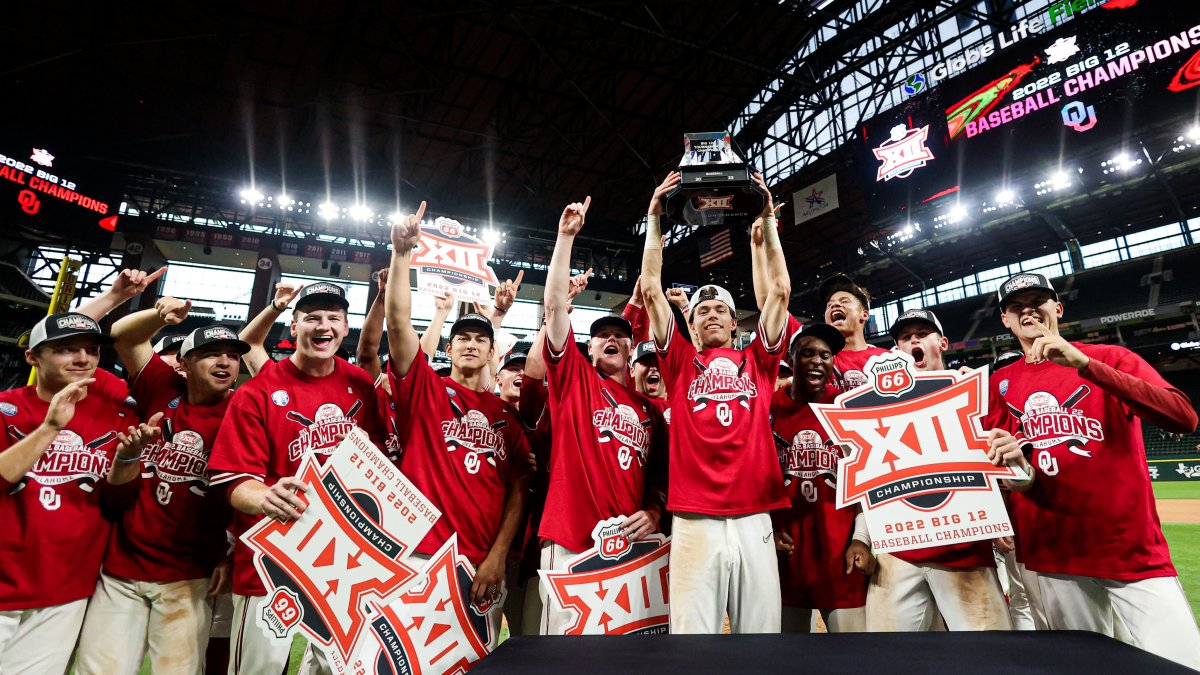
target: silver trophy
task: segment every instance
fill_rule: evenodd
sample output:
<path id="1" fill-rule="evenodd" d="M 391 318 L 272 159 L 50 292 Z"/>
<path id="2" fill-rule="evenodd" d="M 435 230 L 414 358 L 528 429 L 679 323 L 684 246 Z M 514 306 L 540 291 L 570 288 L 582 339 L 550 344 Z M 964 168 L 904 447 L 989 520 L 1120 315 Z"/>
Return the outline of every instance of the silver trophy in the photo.
<path id="1" fill-rule="evenodd" d="M 689 133 L 684 135 L 684 152 L 679 167 L 682 179 L 677 188 L 665 197 L 666 214 L 670 222 L 701 227 L 749 222 L 761 212 L 767 201 L 767 195 L 752 181 L 750 168 L 733 148 L 730 135 L 725 132 Z"/>

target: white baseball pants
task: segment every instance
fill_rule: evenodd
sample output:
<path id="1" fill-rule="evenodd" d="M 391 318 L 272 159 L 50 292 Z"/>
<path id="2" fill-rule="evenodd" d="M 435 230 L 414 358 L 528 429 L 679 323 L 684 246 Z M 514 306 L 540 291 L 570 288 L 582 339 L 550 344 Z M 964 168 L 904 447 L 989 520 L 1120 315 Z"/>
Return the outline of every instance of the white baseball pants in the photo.
<path id="1" fill-rule="evenodd" d="M 933 630 L 939 613 L 950 631 L 982 630 L 1011 630 L 1012 626 L 1002 589 L 995 569 L 988 567 L 957 569 L 928 564 L 914 565 L 887 553 L 878 553 L 877 557 L 878 567 L 870 582 L 866 607 L 866 629 L 871 632 L 912 632 Z"/>
<path id="2" fill-rule="evenodd" d="M 763 513 L 734 517 L 718 517 L 676 512 L 673 525 L 669 580 L 671 632 L 679 634 L 718 634 L 722 632 L 724 616 L 728 614 L 731 633 L 779 633 L 781 626 L 781 595 L 777 559 L 769 514 Z"/>
<path id="3" fill-rule="evenodd" d="M 0 674 L 16 673 L 34 675 L 61 675 L 66 672 L 83 622 L 88 599 L 81 599 L 76 601 L 48 607 L 28 610 L 0 611 Z"/>

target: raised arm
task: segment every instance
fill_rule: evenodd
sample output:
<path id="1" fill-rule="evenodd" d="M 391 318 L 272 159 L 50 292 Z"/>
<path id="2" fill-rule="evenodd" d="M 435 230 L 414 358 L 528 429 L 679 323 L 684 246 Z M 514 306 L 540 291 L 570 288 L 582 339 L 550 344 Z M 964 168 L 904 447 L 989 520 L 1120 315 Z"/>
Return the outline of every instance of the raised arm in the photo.
<path id="1" fill-rule="evenodd" d="M 641 281 L 642 298 L 650 320 L 652 337 L 661 347 L 669 344 L 671 315 L 667 299 L 662 289 L 661 273 L 662 265 L 662 244 L 663 240 L 659 221 L 664 212 L 663 198 L 679 184 L 681 177 L 680 172 L 671 172 L 655 190 L 648 209 L 646 238 L 642 264 Z"/>
<path id="2" fill-rule="evenodd" d="M 143 368 L 155 355 L 151 342 L 153 335 L 166 325 L 178 325 L 186 318 L 191 308 L 191 301 L 183 301 L 169 297 L 163 297 L 157 301 L 155 307 L 125 316 L 114 324 L 111 331 L 111 336 L 114 340 L 114 347 L 131 378 L 140 373 Z"/>
<path id="3" fill-rule="evenodd" d="M 768 196 L 760 217 L 762 221 L 763 254 L 762 259 L 752 259 L 752 265 L 765 264 L 764 273 L 760 273 L 765 282 L 766 288 L 765 302 L 759 305 L 761 327 L 765 335 L 761 336 L 765 344 L 777 346 L 787 324 L 788 312 L 788 304 L 791 292 L 790 278 L 778 234 L 773 203 L 770 193 L 761 174 L 755 173 L 753 179 Z"/>
<path id="4" fill-rule="evenodd" d="M 238 337 L 250 346 L 250 351 L 242 357 L 250 376 L 256 376 L 270 358 L 265 348 L 265 342 L 271 328 L 279 315 L 286 311 L 289 304 L 298 294 L 303 287 L 279 282 L 275 288 L 275 295 L 271 303 L 258 314 L 243 328 Z"/>
<path id="5" fill-rule="evenodd" d="M 144 292 L 149 285 L 161 277 L 168 270 L 165 266 L 152 273 L 134 269 L 125 269 L 120 272 L 112 285 L 103 293 L 82 303 L 75 311 L 98 321 L 114 309 L 130 299 Z"/>
<path id="6" fill-rule="evenodd" d="M 386 300 L 386 320 L 390 358 L 392 371 L 400 377 L 406 376 L 421 346 L 421 341 L 411 323 L 412 293 L 409 282 L 411 254 L 421 235 L 420 225 L 426 209 L 426 202 L 422 201 L 416 213 L 407 216 L 391 226 L 391 237 L 393 248 L 388 276 L 393 283 Z"/>
<path id="7" fill-rule="evenodd" d="M 381 361 L 379 353 L 383 332 L 388 269 L 379 270 L 377 284 L 378 292 L 365 318 L 360 334 L 356 352 L 356 363 L 374 379 L 378 378 L 381 371 Z"/>
<path id="8" fill-rule="evenodd" d="M 451 309 L 455 304 L 455 297 L 453 294 L 443 297 L 435 298 L 435 313 L 424 333 L 421 335 L 420 342 L 421 349 L 428 359 L 433 359 L 440 344 L 442 330 L 446 319 Z"/>
<path id="9" fill-rule="evenodd" d="M 545 332 L 551 348 L 556 351 L 563 349 L 572 338 L 572 330 L 568 309 L 570 305 L 569 294 L 571 286 L 570 261 L 575 237 L 584 224 L 591 200 L 590 195 L 581 203 L 571 203 L 564 210 L 560 218 L 556 243 L 548 271 L 544 297 L 545 311 Z"/>

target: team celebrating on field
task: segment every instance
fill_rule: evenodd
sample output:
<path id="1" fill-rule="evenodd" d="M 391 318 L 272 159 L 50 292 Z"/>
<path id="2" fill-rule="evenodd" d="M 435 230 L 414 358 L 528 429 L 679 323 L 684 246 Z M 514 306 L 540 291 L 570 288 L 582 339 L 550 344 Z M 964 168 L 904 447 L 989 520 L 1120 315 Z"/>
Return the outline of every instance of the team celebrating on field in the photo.
<path id="1" fill-rule="evenodd" d="M 290 642 L 269 639 L 258 623 L 268 593 L 241 535 L 264 517 L 288 523 L 306 508 L 297 471 L 305 457 L 328 458 L 351 429 L 360 427 L 442 514 L 413 556 L 427 561 L 453 535 L 476 571 L 469 596 L 517 635 L 560 634 L 573 618 L 550 602 L 536 571 L 562 571 L 573 557 L 591 547 L 595 524 L 618 517 L 626 540 L 670 533 L 669 624 L 673 633 L 746 633 L 879 631 L 1088 629 L 1200 670 L 1200 635 L 1160 527 L 1142 446 L 1142 419 L 1172 433 L 1194 431 L 1198 416 L 1191 402 L 1141 358 L 1122 346 L 1070 343 L 1058 334 L 1064 307 L 1047 277 L 1017 273 L 998 287 L 1000 318 L 1022 349 L 993 365 L 982 428 L 993 465 L 1017 467 L 1029 478 L 1002 482 L 1016 537 L 875 553 L 862 510 L 837 507 L 837 464 L 844 450 L 829 438 L 813 408 L 867 382 L 867 360 L 888 352 L 865 341 L 872 296 L 847 275 L 831 275 L 820 285 L 824 321 L 803 325 L 788 312 L 791 284 L 770 199 L 750 229 L 757 330 L 740 348 L 735 298 L 722 286 L 704 284 L 690 296 L 663 286 L 662 200 L 682 179 L 672 172 L 650 197 L 641 274 L 623 314 L 598 318 L 578 350 L 570 316 L 572 301 L 586 288 L 588 273 L 571 276 L 574 240 L 584 226 L 591 198 L 564 208 L 546 278 L 542 326 L 527 353 L 501 353 L 497 335 L 522 280 L 500 283 L 493 303 L 454 320 L 444 349 L 452 365 L 444 375 L 431 364 L 452 299 L 438 299 L 435 319 L 422 336 L 413 328 L 409 254 L 420 238 L 426 204 L 391 227 L 392 256 L 362 330 L 354 364 L 338 354 L 349 331 L 346 291 L 332 282 L 278 286 L 273 301 L 238 334 L 216 323 L 180 336 L 158 336 L 186 319 L 192 303 L 167 296 L 101 330 L 104 315 L 149 288 L 163 274 L 124 270 L 107 292 L 33 325 L 25 358 L 36 370 L 34 384 L 0 393 L 0 673 L 137 673 L 147 656 L 154 673 L 281 673 L 288 665 Z M 933 311 L 917 308 L 901 313 L 888 332 L 918 371 L 945 371 L 949 341 Z M 290 308 L 293 355 L 273 362 L 264 346 L 269 328 Z M 128 379 L 98 367 L 101 345 L 113 346 Z M 326 656 L 310 647 L 300 672 L 331 672 Z M 1088 428 L 1086 446 L 1064 423 Z"/>

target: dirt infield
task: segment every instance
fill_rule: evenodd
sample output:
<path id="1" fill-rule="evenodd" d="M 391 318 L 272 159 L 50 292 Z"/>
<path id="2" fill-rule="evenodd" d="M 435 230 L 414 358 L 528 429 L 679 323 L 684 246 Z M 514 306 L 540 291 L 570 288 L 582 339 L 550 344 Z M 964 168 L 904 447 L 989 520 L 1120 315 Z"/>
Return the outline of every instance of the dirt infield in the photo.
<path id="1" fill-rule="evenodd" d="M 1200 523 L 1200 499 L 1160 499 L 1156 501 L 1159 515 L 1162 522 L 1191 524 Z"/>

